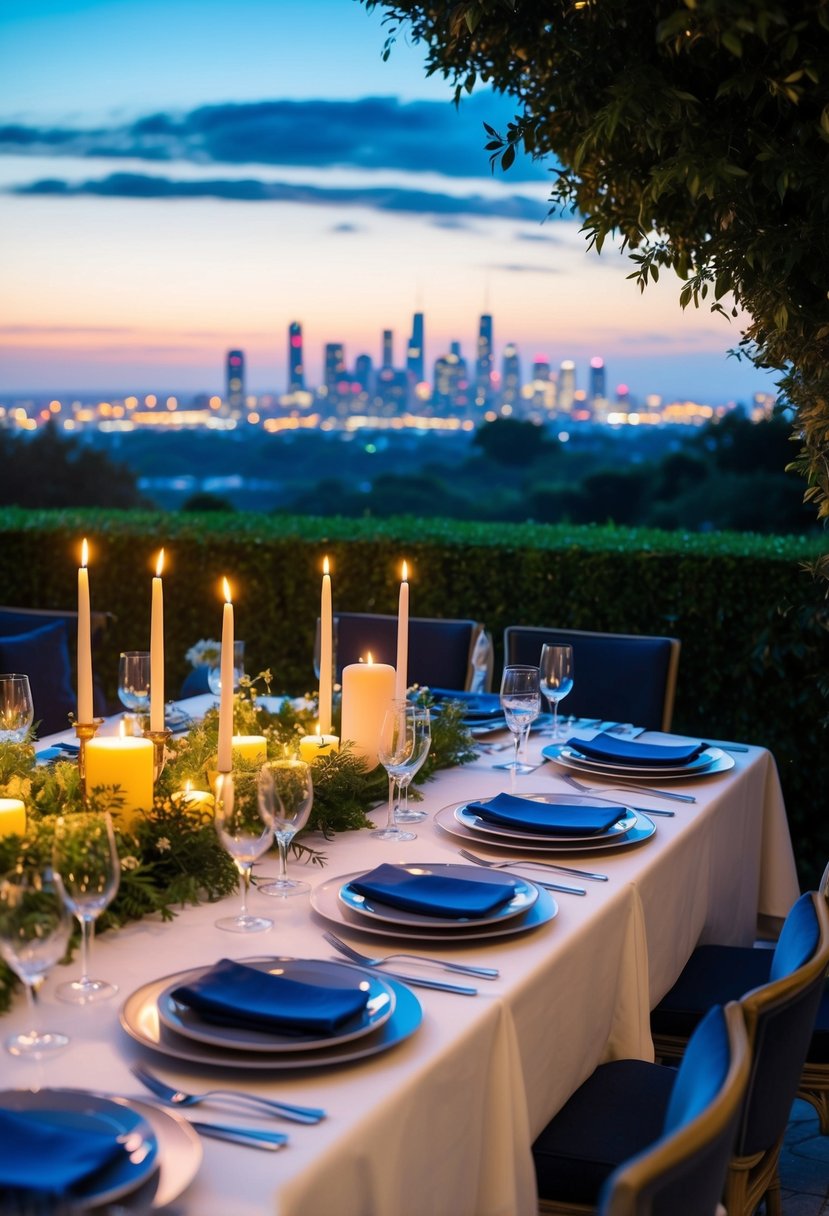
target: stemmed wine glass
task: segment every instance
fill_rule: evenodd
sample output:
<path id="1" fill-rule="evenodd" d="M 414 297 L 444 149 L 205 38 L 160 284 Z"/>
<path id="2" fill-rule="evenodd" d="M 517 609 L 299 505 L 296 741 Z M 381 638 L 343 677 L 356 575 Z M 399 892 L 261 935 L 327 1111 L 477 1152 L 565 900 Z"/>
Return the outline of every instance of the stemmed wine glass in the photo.
<path id="1" fill-rule="evenodd" d="M 539 669 L 541 691 L 552 707 L 552 718 L 551 736 L 554 741 L 559 738 L 558 703 L 573 689 L 574 679 L 574 668 L 573 647 L 568 644 L 544 644 L 542 648 Z"/>
<path id="2" fill-rule="evenodd" d="M 125 723 L 129 726 L 131 734 L 136 733 L 137 715 L 149 715 L 150 701 L 150 655 L 148 651 L 125 651 L 119 655 L 118 697 L 127 712 L 124 716 Z"/>
<path id="3" fill-rule="evenodd" d="M 274 828 L 262 818 L 254 774 L 220 773 L 216 781 L 214 822 L 221 843 L 233 859 L 242 880 L 242 898 L 240 911 L 236 916 L 219 918 L 215 923 L 220 929 L 236 932 L 261 932 L 271 928 L 274 922 L 268 918 L 247 913 L 247 900 L 253 863 L 273 844 Z"/>
<path id="4" fill-rule="evenodd" d="M 50 867 L 39 868 L 21 868 L 0 877 L 0 955 L 24 984 L 32 1027 L 6 1039 L 6 1048 L 12 1055 L 30 1055 L 38 1057 L 66 1046 L 70 1039 L 61 1032 L 36 1029 L 38 1014 L 37 993 L 48 972 L 65 954 L 72 928 L 72 919 L 64 901 L 61 883 Z"/>
<path id="5" fill-rule="evenodd" d="M 295 758 L 288 758 L 268 762 L 258 772 L 258 798 L 262 818 L 273 827 L 279 850 L 279 874 L 276 880 L 258 883 L 258 889 L 268 895 L 286 897 L 303 894 L 310 890 L 310 884 L 302 880 L 289 879 L 287 875 L 287 850 L 295 834 L 306 825 L 313 803 L 313 785 L 310 764 Z"/>
<path id="6" fill-rule="evenodd" d="M 431 747 L 431 730 L 430 713 L 427 706 L 411 706 L 415 723 L 415 744 L 412 756 L 404 771 L 398 775 L 399 800 L 395 812 L 395 822 L 400 823 L 419 822 L 427 816 L 423 809 L 410 809 L 408 801 L 408 793 L 411 782 L 424 763 Z"/>
<path id="7" fill-rule="evenodd" d="M 0 674 L 0 742 L 21 742 L 25 737 L 34 720 L 34 708 L 28 675 L 19 673 Z"/>
<path id="8" fill-rule="evenodd" d="M 389 777 L 389 801 L 386 827 L 376 829 L 370 834 L 375 838 L 400 842 L 416 839 L 416 834 L 401 828 L 395 820 L 395 784 L 409 768 L 415 755 L 417 727 L 414 706 L 403 700 L 393 700 L 387 710 L 381 727 L 378 750 L 378 757 Z"/>
<path id="9" fill-rule="evenodd" d="M 117 986 L 107 981 L 91 978 L 88 969 L 96 919 L 111 902 L 117 893 L 120 877 L 120 864 L 111 817 L 108 812 L 79 812 L 59 818 L 56 825 L 53 854 L 54 871 L 60 878 L 66 904 L 81 924 L 81 979 L 63 983 L 55 990 L 58 998 L 70 1003 L 86 1004 L 112 997 L 117 991 Z"/>
<path id="10" fill-rule="evenodd" d="M 512 761 L 498 767 L 509 768 L 512 775 L 512 785 L 514 790 L 515 774 L 533 772 L 533 766 L 520 763 L 519 753 L 523 739 L 540 711 L 539 668 L 523 665 L 509 665 L 504 668 L 500 693 L 500 700 L 508 728 L 514 734 L 514 753 Z"/>
<path id="11" fill-rule="evenodd" d="M 234 640 L 234 673 L 233 678 L 234 690 L 238 689 L 240 680 L 244 672 L 244 641 Z M 219 696 L 221 692 L 221 667 L 217 666 L 208 669 L 207 678 L 209 690 L 215 696 Z"/>

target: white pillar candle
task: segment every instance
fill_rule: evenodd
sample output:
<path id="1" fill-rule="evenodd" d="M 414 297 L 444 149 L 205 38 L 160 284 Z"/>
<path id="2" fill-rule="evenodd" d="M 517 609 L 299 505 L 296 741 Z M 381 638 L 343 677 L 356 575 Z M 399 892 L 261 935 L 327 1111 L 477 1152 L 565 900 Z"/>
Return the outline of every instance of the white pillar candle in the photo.
<path id="1" fill-rule="evenodd" d="M 88 544 L 85 537 L 82 544 L 81 565 L 78 572 L 77 668 L 77 721 L 82 724 L 90 724 L 93 720 L 93 689 L 91 643 L 91 614 L 88 569 Z"/>
<path id="2" fill-rule="evenodd" d="M 26 818 L 25 805 L 23 801 L 15 798 L 0 798 L 0 838 L 13 835 L 24 836 L 26 829 Z"/>
<path id="3" fill-rule="evenodd" d="M 342 723 L 341 736 L 343 743 L 351 742 L 355 755 L 363 758 L 369 770 L 378 764 L 378 745 L 383 719 L 395 693 L 395 669 L 389 664 L 373 664 L 370 655 L 367 663 L 351 664 L 344 669 L 342 680 Z"/>
<path id="4" fill-rule="evenodd" d="M 402 578 L 399 594 L 395 698 L 399 700 L 405 700 L 408 687 L 408 643 L 409 621 L 409 589 L 407 564 L 405 560 L 402 565 Z"/>
<path id="5" fill-rule="evenodd" d="M 321 594 L 320 629 L 320 667 L 319 706 L 320 732 L 324 734 L 331 731 L 332 722 L 333 635 L 332 590 L 328 556 L 325 556 L 323 566 L 323 574 Z"/>
<path id="6" fill-rule="evenodd" d="M 150 644 L 151 667 L 150 676 L 150 730 L 161 732 L 164 728 L 164 708 L 165 700 L 164 677 L 164 627 L 162 574 L 164 559 L 164 548 L 159 553 L 156 568 L 156 575 L 152 581 L 151 625 Z"/>
<path id="7" fill-rule="evenodd" d="M 234 687 L 234 613 L 229 583 L 226 577 L 223 581 L 225 600 L 223 612 L 220 676 L 221 682 L 220 698 L 217 767 L 219 772 L 232 772 L 233 697 Z"/>
<path id="8" fill-rule="evenodd" d="M 124 826 L 129 827 L 135 810 L 150 810 L 153 802 L 154 754 L 154 745 L 149 738 L 130 737 L 97 737 L 89 740 L 85 746 L 86 784 L 90 791 L 99 786 L 119 786 L 121 801 L 117 809 L 113 804 L 113 810 L 117 810 Z"/>

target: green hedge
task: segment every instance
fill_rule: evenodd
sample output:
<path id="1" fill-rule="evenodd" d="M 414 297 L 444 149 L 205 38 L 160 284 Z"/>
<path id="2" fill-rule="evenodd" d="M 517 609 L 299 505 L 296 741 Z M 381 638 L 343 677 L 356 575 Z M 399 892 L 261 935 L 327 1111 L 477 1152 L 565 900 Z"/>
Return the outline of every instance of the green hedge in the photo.
<path id="1" fill-rule="evenodd" d="M 804 568 L 821 550 L 820 541 L 750 535 L 665 533 L 624 528 L 477 524 L 452 521 L 315 519 L 235 514 L 175 515 L 104 511 L 0 511 L 0 599 L 7 604 L 42 608 L 74 606 L 80 539 L 90 537 L 93 605 L 117 616 L 98 670 L 114 699 L 118 651 L 148 645 L 151 576 L 157 549 L 164 544 L 168 689 L 174 694 L 186 674 L 185 650 L 200 637 L 218 637 L 221 622 L 220 577 L 225 574 L 233 584 L 238 636 L 245 638 L 248 672 L 270 665 L 278 688 L 300 694 L 314 685 L 312 654 L 323 554 L 331 556 L 336 610 L 395 612 L 402 557 L 410 561 L 412 614 L 424 616 L 473 616 L 493 632 L 499 658 L 504 627 L 514 623 L 679 636 L 683 643 L 674 724 L 677 730 L 760 743 L 774 752 L 783 782 L 803 882 L 815 882 L 829 854 L 829 825 L 823 808 L 829 777 L 829 747 L 825 746 L 829 677 L 825 590 Z"/>

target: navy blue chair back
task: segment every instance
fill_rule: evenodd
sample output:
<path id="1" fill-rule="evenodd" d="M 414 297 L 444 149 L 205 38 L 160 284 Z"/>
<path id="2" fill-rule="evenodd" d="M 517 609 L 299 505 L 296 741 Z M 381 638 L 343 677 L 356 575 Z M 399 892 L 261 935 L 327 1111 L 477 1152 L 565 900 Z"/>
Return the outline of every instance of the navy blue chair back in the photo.
<path id="1" fill-rule="evenodd" d="M 504 633 L 504 663 L 538 665 L 543 643 L 571 643 L 574 653 L 574 688 L 560 704 L 560 712 L 579 717 L 629 722 L 655 730 L 670 730 L 680 650 L 680 640 L 668 637 L 615 634 L 540 627 L 509 626 Z"/>
<path id="2" fill-rule="evenodd" d="M 467 689 L 471 674 L 470 664 L 473 647 L 482 626 L 474 620 L 411 617 L 409 623 L 408 666 L 408 683 L 458 690 Z M 343 668 L 366 658 L 370 651 L 373 661 L 396 665 L 397 649 L 397 615 L 339 613 L 335 615 L 337 680 L 341 680 Z"/>

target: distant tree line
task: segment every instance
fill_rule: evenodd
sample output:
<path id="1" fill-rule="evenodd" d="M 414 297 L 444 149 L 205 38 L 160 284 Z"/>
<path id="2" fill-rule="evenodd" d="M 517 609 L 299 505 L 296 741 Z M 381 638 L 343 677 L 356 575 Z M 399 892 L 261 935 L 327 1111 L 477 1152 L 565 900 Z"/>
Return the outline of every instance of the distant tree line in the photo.
<path id="1" fill-rule="evenodd" d="M 139 493 L 135 474 L 128 466 L 113 461 L 103 452 L 82 444 L 78 438 L 61 432 L 52 422 L 31 435 L 0 430 L 0 462 L 3 472 L 0 482 L 0 505 L 14 505 L 32 508 L 56 508 L 76 506 L 95 506 L 127 508 L 151 505 Z"/>

